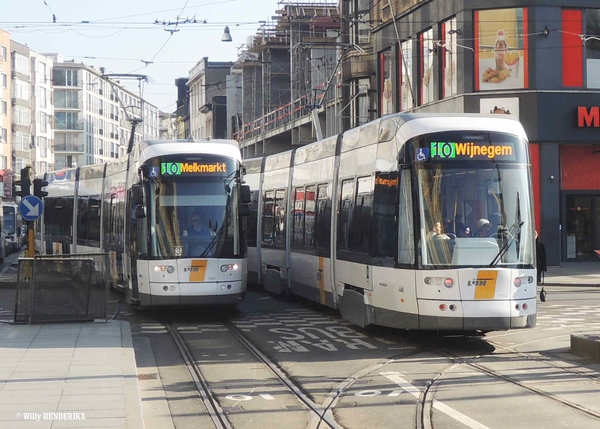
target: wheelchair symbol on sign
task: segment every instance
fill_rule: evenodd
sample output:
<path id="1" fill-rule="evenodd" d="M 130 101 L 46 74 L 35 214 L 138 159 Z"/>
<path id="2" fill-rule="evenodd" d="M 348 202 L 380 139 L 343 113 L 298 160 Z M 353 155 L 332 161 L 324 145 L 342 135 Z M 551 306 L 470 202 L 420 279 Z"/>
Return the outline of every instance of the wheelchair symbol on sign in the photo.
<path id="1" fill-rule="evenodd" d="M 415 161 L 427 161 L 429 157 L 429 149 L 427 148 L 419 148 L 417 151 L 415 159 L 417 160 Z"/>

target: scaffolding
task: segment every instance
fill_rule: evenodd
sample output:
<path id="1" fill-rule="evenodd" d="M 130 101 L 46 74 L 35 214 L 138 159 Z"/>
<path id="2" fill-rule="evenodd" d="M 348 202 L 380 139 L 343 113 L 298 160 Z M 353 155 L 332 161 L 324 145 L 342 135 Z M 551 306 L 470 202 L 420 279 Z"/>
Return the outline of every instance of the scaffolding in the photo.
<path id="1" fill-rule="evenodd" d="M 235 137 L 240 141 L 251 139 L 284 126 L 290 122 L 310 115 L 313 108 L 325 106 L 336 99 L 335 86 L 339 84 L 336 73 L 339 56 L 339 48 L 338 39 L 341 22 L 337 9 L 337 3 L 318 1 L 306 1 L 298 3 L 290 2 L 280 4 L 275 20 L 262 24 L 255 36 L 250 36 L 246 45 L 245 58 L 243 62 L 243 81 L 245 102 L 243 108 L 243 127 Z"/>

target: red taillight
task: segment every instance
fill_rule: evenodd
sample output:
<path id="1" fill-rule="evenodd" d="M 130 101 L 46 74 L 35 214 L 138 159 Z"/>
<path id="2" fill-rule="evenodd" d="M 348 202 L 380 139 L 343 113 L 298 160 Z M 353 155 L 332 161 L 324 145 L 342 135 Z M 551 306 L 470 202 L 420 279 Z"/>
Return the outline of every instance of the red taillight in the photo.
<path id="1" fill-rule="evenodd" d="M 449 307 L 449 308 L 451 311 L 455 311 L 456 310 L 456 306 L 453 304 L 452 303 Z"/>
<path id="2" fill-rule="evenodd" d="M 516 310 L 520 310 L 520 304 L 516 304 L 515 307 Z"/>
<path id="3" fill-rule="evenodd" d="M 528 306 L 526 303 L 523 303 L 522 308 L 523 310 L 527 310 Z"/>
<path id="4" fill-rule="evenodd" d="M 446 305 L 445 304 L 441 304 L 440 303 L 439 308 L 441 311 L 445 311 L 446 307 Z"/>

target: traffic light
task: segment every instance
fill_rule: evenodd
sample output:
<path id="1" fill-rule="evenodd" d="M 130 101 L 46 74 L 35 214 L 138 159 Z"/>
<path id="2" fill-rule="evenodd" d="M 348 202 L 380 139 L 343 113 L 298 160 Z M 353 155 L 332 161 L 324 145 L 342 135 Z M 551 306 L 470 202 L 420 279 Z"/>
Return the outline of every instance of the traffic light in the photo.
<path id="1" fill-rule="evenodd" d="M 42 179 L 37 178 L 39 179 L 34 179 L 33 183 L 34 191 L 34 195 L 40 198 L 42 198 L 48 195 L 48 191 L 43 191 L 42 188 L 47 186 L 48 182 Z"/>
<path id="2" fill-rule="evenodd" d="M 22 168 L 21 171 L 21 180 L 15 181 L 15 185 L 20 187 L 20 189 L 15 191 L 15 195 L 18 196 L 23 197 L 27 196 L 31 194 L 31 182 L 29 176 L 29 168 Z"/>

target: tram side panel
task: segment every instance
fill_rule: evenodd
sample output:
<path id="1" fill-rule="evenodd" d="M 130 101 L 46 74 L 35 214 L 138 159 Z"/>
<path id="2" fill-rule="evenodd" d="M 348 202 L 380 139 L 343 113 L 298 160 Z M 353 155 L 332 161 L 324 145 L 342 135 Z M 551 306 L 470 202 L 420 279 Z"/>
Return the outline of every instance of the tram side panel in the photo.
<path id="1" fill-rule="evenodd" d="M 331 219 L 331 208 L 333 192 L 332 180 L 333 174 L 335 150 L 335 138 L 323 143 L 327 147 L 322 152 L 329 153 L 328 157 L 307 162 L 300 161 L 310 157 L 312 145 L 297 149 L 292 181 L 292 200 L 290 207 L 292 217 L 290 255 L 290 272 L 292 293 L 330 307 L 335 307 L 335 293 L 332 283 L 330 241 Z"/>
<path id="2" fill-rule="evenodd" d="M 107 252 L 109 258 L 111 286 L 124 290 L 127 286 L 127 282 L 125 277 L 124 256 L 125 201 L 126 187 L 125 183 L 126 173 L 126 159 L 121 159 L 107 165 L 105 173 L 105 182 L 103 190 L 102 213 L 102 229 L 103 251 Z"/>
<path id="3" fill-rule="evenodd" d="M 246 171 L 244 178 L 245 183 L 250 187 L 251 193 L 251 201 L 249 205 L 250 213 L 247 219 L 247 251 L 248 281 L 257 284 L 261 283 L 261 257 L 260 244 L 261 242 L 259 233 L 260 229 L 260 225 L 259 208 L 262 202 L 261 193 L 263 158 L 256 158 L 243 161 Z"/>
<path id="4" fill-rule="evenodd" d="M 373 300 L 373 276 L 370 251 L 372 237 L 371 232 L 374 177 L 377 148 L 375 144 L 370 144 L 351 150 L 344 151 L 345 135 L 340 157 L 339 178 L 339 205 L 337 221 L 337 229 L 335 271 L 336 284 L 340 311 L 344 318 L 360 326 L 364 326 L 374 323 Z"/>
<path id="5" fill-rule="evenodd" d="M 42 245 L 40 251 L 44 254 L 71 254 L 74 243 L 74 226 L 76 221 L 75 214 L 75 192 L 77 171 L 76 167 L 71 169 L 61 170 L 47 173 L 46 179 L 48 182 L 46 189 L 48 194 L 44 199 L 44 211 L 42 220 L 43 228 Z"/>
<path id="6" fill-rule="evenodd" d="M 101 215 L 101 197 L 103 190 L 105 164 L 81 166 L 77 185 L 76 218 L 75 229 L 76 253 L 96 253 L 101 251 L 101 236 L 102 232 Z"/>
<path id="7" fill-rule="evenodd" d="M 263 181 L 262 202 L 261 237 L 261 272 L 263 285 L 266 291 L 278 294 L 287 294 L 289 290 L 289 265 L 286 250 L 288 222 L 287 207 L 289 187 L 290 167 L 292 154 L 291 151 L 282 154 L 266 157 L 265 170 Z"/>

